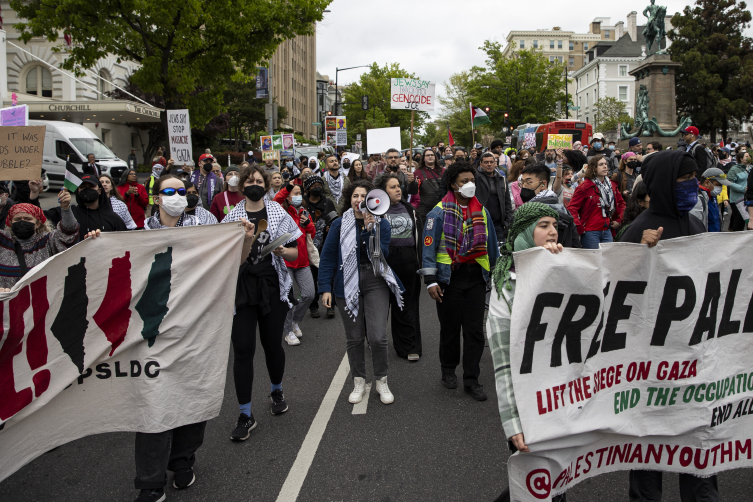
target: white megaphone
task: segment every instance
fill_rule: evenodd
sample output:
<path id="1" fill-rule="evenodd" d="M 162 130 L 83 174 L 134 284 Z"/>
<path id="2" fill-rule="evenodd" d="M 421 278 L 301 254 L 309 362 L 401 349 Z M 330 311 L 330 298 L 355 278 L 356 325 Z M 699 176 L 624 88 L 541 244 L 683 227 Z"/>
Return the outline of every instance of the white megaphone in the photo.
<path id="1" fill-rule="evenodd" d="M 362 212 L 368 212 L 376 216 L 382 216 L 387 212 L 390 206 L 390 199 L 388 194 L 384 191 L 380 189 L 373 189 L 367 194 L 366 198 L 359 206 L 359 210 Z"/>

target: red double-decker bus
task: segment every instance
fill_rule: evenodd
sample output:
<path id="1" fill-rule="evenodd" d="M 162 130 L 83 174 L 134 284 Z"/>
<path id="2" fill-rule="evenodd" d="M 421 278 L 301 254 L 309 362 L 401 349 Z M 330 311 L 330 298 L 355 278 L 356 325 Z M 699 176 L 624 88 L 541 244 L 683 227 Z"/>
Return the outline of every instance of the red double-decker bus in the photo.
<path id="1" fill-rule="evenodd" d="M 560 120 L 544 124 L 538 126 L 535 133 L 536 147 L 536 152 L 542 152 L 546 149 L 549 134 L 571 134 L 573 139 L 572 142 L 580 141 L 584 145 L 588 145 L 593 135 L 592 125 L 588 123 L 575 120 Z"/>

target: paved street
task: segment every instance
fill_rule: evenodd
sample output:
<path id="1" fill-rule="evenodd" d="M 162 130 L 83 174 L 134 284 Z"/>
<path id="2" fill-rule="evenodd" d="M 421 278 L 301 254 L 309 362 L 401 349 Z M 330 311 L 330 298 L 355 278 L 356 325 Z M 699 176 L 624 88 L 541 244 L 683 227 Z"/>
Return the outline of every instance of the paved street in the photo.
<path id="1" fill-rule="evenodd" d="M 252 407 L 258 426 L 245 443 L 232 443 L 228 438 L 238 414 L 231 371 L 227 377 L 224 403 L 220 416 L 209 422 L 203 447 L 198 451 L 195 469 L 198 481 L 187 490 L 166 489 L 169 501 L 293 501 L 293 497 L 281 496 L 281 489 L 299 486 L 294 481 L 303 479 L 297 501 L 455 501 L 459 500 L 492 501 L 506 484 L 506 461 L 509 455 L 498 415 L 489 350 L 483 356 L 481 381 L 490 399 L 478 404 L 460 390 L 446 390 L 440 383 L 436 310 L 427 294 L 422 297 L 422 327 L 425 356 L 416 364 L 397 358 L 391 348 L 389 384 L 396 398 L 393 405 L 383 406 L 373 388 L 366 404 L 356 405 L 358 415 L 346 400 L 352 386 L 349 376 L 343 385 L 343 371 L 337 374 L 346 353 L 341 319 L 312 319 L 307 316 L 301 326 L 304 334 L 300 347 L 285 347 L 287 362 L 283 386 L 291 411 L 276 417 L 269 414 L 269 383 L 261 347 L 255 357 L 256 376 Z M 132 501 L 138 493 L 133 487 L 134 467 L 134 433 L 111 433 L 80 439 L 45 454 L 0 484 L 0 501 Z M 578 484 L 568 495 L 568 501 L 627 500 L 627 472 L 606 475 Z M 750 470 L 724 472 L 718 477 L 721 500 L 728 502 L 750 502 L 753 479 Z M 676 474 L 664 475 L 665 501 L 679 500 Z M 323 401 L 331 388 L 336 399 L 331 416 L 322 418 Z M 308 472 L 299 462 L 291 474 L 296 458 L 314 455 Z M 318 448 L 310 447 L 318 426 L 326 425 Z"/>

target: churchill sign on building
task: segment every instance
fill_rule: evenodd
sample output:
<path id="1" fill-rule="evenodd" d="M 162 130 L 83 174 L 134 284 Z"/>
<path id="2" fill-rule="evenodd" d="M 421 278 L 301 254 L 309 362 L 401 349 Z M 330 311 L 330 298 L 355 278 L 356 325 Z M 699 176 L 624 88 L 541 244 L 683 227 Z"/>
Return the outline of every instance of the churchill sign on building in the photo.
<path id="1" fill-rule="evenodd" d="M 619 243 L 604 246 L 599 250 L 566 250 L 557 256 L 536 248 L 515 255 L 517 278 L 510 334 L 510 356 L 514 393 L 526 443 L 532 452 L 512 456 L 508 463 L 512 500 L 529 501 L 548 499 L 584 479 L 610 471 L 636 469 L 684 472 L 706 477 L 722 470 L 753 466 L 753 264 L 750 259 L 753 234 L 704 234 L 661 242 L 653 250 L 643 245 Z"/>
<path id="2" fill-rule="evenodd" d="M 391 109 L 412 110 L 418 111 L 433 112 L 436 98 L 435 82 L 431 82 L 426 80 L 403 78 L 391 78 Z"/>

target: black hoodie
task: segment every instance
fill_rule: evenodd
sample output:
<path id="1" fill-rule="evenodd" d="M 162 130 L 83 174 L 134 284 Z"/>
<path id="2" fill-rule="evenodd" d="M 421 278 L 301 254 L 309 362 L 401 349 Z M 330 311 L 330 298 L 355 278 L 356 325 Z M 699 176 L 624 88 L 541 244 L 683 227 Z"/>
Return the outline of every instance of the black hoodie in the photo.
<path id="1" fill-rule="evenodd" d="M 695 161 L 689 153 L 682 151 L 663 151 L 651 155 L 645 158 L 643 166 L 643 178 L 650 200 L 648 209 L 644 211 L 632 222 L 619 241 L 626 242 L 640 243 L 644 229 L 656 230 L 663 226 L 662 240 L 698 234 L 706 231 L 701 221 L 688 213 L 681 217 L 677 207 L 675 193 L 675 186 L 678 173 L 682 162 L 692 162 L 695 166 Z"/>
<path id="2" fill-rule="evenodd" d="M 121 231 L 126 231 L 127 229 L 124 222 L 118 214 L 114 212 L 109 198 L 102 187 L 98 182 L 101 191 L 99 197 L 99 205 L 97 209 L 88 209 L 80 200 L 78 190 L 76 193 L 76 200 L 78 205 L 70 205 L 71 209 L 74 216 L 78 222 L 80 227 L 79 234 L 79 239 L 84 240 L 85 235 L 89 232 L 98 229 L 104 232 Z M 61 212 L 60 207 L 56 207 L 44 212 L 46 217 L 52 221 L 55 226 L 61 220 Z"/>

